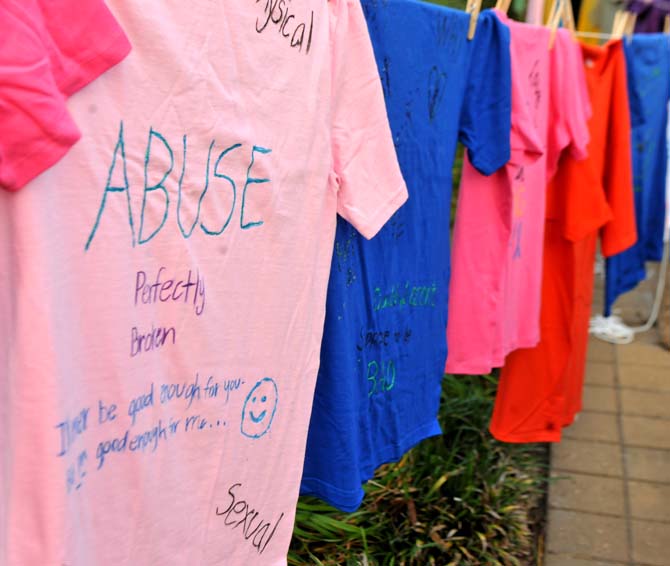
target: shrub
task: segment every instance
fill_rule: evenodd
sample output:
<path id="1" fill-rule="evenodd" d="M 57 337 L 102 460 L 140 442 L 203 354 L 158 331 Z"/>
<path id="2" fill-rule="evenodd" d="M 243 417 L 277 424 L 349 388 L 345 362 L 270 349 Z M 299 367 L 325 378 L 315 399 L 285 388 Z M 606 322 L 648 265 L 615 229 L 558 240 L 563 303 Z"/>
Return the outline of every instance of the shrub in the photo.
<path id="1" fill-rule="evenodd" d="M 400 462 L 382 466 L 365 488 L 366 494 L 362 507 L 356 513 L 344 514 L 313 498 L 301 498 L 298 507 L 294 535 L 288 563 L 295 566 L 319 565 L 376 566 L 526 565 L 535 563 L 534 527 L 545 489 L 546 467 L 546 449 L 542 446 L 508 445 L 495 441 L 487 430 L 495 392 L 495 379 L 491 377 L 445 376 L 440 419 L 445 434 L 425 441 L 406 454 Z"/>

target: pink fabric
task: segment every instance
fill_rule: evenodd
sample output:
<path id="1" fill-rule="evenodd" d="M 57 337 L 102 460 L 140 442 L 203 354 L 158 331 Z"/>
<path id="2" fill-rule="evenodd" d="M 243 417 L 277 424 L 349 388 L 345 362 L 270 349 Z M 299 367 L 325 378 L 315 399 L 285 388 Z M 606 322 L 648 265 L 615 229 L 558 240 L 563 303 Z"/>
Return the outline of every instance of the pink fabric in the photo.
<path id="1" fill-rule="evenodd" d="M 0 27 L 4 36 L 0 51 L 0 122 L 3 126 L 3 134 L 0 140 L 0 187 L 9 190 L 18 190 L 34 177 L 58 161 L 79 138 L 80 133 L 66 108 L 64 97 L 71 95 L 126 56 L 130 46 L 123 32 L 101 0 L 6 0 L 0 7 Z"/>
<path id="2" fill-rule="evenodd" d="M 109 6 L 134 46 L 125 60 L 70 98 L 67 107 L 83 137 L 60 161 L 17 193 L 0 193 L 0 468 L 3 472 L 0 563 L 12 566 L 41 565 L 91 566 L 284 565 L 291 536 L 319 355 L 337 210 L 370 238 L 407 197 L 392 143 L 378 75 L 360 4 L 353 0 L 275 2 L 110 0 Z"/>
<path id="3" fill-rule="evenodd" d="M 526 21 L 527 23 L 540 26 L 543 22 L 544 16 L 544 8 L 545 0 L 528 0 L 526 11 Z"/>
<path id="4" fill-rule="evenodd" d="M 488 177 L 481 175 L 465 158 L 453 239 L 453 266 L 449 294 L 448 347 L 447 372 L 455 374 L 486 374 L 496 367 L 501 367 L 507 354 L 516 349 L 532 347 L 538 343 L 546 189 L 548 179 L 555 169 L 562 150 L 573 143 L 582 152 L 588 140 L 585 123 L 581 131 L 575 96 L 580 102 L 585 90 L 578 84 L 584 80 L 581 64 L 570 68 L 564 62 L 578 55 L 578 47 L 566 33 L 559 32 L 554 49 L 548 50 L 549 32 L 546 28 L 512 21 L 503 14 L 497 13 L 511 29 L 512 81 L 512 103 L 511 160 L 505 167 Z"/>
<path id="5" fill-rule="evenodd" d="M 37 0 L 43 18 L 46 35 L 44 41 L 49 50 L 53 73 L 60 90 L 68 97 L 126 57 L 131 47 L 128 39 L 103 0 Z M 21 0 L 22 4 L 34 3 L 35 0 Z"/>

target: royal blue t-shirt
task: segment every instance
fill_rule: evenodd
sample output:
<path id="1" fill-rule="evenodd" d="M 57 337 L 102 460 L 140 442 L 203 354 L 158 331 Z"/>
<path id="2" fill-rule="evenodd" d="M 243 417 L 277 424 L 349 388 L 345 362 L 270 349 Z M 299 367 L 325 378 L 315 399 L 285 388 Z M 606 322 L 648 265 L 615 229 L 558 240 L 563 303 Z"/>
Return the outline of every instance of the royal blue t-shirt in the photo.
<path id="1" fill-rule="evenodd" d="M 667 34 L 636 34 L 629 40 L 624 40 L 632 130 L 633 173 L 635 206 L 638 241 L 634 246 L 606 260 L 605 315 L 609 315 L 613 304 L 619 295 L 631 290 L 646 277 L 645 261 L 660 261 L 662 255 L 665 212 L 665 193 L 667 158 L 666 143 L 667 105 L 670 95 L 670 41 Z"/>
<path id="2" fill-rule="evenodd" d="M 349 223 L 339 218 L 328 292 L 321 360 L 308 438 L 301 493 L 317 496 L 344 511 L 356 510 L 363 498 L 362 483 L 371 478 L 379 464 L 397 460 L 410 448 L 426 437 L 441 434 L 437 416 L 446 357 L 447 298 L 450 268 L 449 230 L 453 160 L 459 139 L 468 147 L 473 165 L 488 175 L 507 163 L 510 155 L 510 119 L 511 103 L 509 31 L 490 11 L 480 15 L 474 40 L 467 41 L 469 16 L 463 12 L 411 0 L 362 0 L 385 95 L 388 114 L 402 172 L 408 186 L 409 200 L 371 241 L 364 240 Z"/>

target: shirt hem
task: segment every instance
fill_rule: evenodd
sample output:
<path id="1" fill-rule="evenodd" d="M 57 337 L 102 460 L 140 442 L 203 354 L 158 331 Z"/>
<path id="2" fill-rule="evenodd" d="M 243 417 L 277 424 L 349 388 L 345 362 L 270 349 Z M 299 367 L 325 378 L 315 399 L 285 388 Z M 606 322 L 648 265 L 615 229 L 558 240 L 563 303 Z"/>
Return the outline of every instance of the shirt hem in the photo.
<path id="1" fill-rule="evenodd" d="M 59 87 L 66 97 L 71 96 L 89 84 L 94 80 L 119 63 L 127 57 L 132 48 L 131 44 L 123 30 L 120 30 L 112 36 L 104 48 L 89 58 L 80 61 L 76 60 L 74 61 L 82 75 L 59 85 Z"/>
<path id="2" fill-rule="evenodd" d="M 354 512 L 361 506 L 365 493 L 361 485 L 374 477 L 375 470 L 385 464 L 399 461 L 402 456 L 425 439 L 442 434 L 440 426 L 436 418 L 430 422 L 422 425 L 407 435 L 398 443 L 387 447 L 380 455 L 378 462 L 370 471 L 370 466 L 359 468 L 361 486 L 356 490 L 344 490 L 324 481 L 314 477 L 306 477 L 302 479 L 300 491 L 301 495 L 313 496 L 318 498 L 339 510 L 348 513 Z"/>
<path id="3" fill-rule="evenodd" d="M 445 368 L 445 372 L 452 375 L 487 375 L 491 373 L 494 368 L 500 368 L 504 366 L 504 361 L 507 356 L 517 350 L 522 349 L 534 348 L 540 343 L 540 337 L 536 335 L 530 338 L 526 337 L 517 339 L 514 343 L 503 348 L 503 352 L 502 359 L 496 356 L 491 360 L 487 362 L 482 362 L 480 366 L 471 361 L 467 363 L 461 363 L 455 362 L 451 364 L 448 360 Z"/>
<path id="4" fill-rule="evenodd" d="M 468 157 L 473 166 L 478 172 L 487 177 L 491 176 L 497 171 L 508 164 L 512 157 L 512 150 L 510 147 L 506 157 L 498 159 L 487 157 L 479 157 L 479 152 L 472 151 L 468 151 Z M 477 158 L 477 165 L 472 159 L 473 153 Z"/>
<path id="5" fill-rule="evenodd" d="M 393 215 L 408 199 L 408 192 L 405 184 L 403 183 L 376 213 L 372 216 L 370 220 L 357 227 L 358 231 L 367 239 L 373 238 Z"/>
<path id="6" fill-rule="evenodd" d="M 490 374 L 495 366 L 484 365 L 480 366 L 465 364 L 447 364 L 445 368 L 445 372 L 451 375 L 486 375 Z"/>
<path id="7" fill-rule="evenodd" d="M 0 183 L 4 189 L 15 192 L 21 189 L 31 181 L 61 160 L 75 143 L 80 139 L 81 135 L 65 110 L 54 123 L 68 122 L 72 128 L 58 135 L 52 135 L 45 139 L 40 140 L 32 151 L 15 163 L 11 164 L 12 177 L 5 181 L 0 180 Z"/>
<path id="8" fill-rule="evenodd" d="M 496 440 L 507 443 L 523 444 L 530 443 L 540 443 L 547 442 L 556 443 L 561 441 L 561 430 L 547 431 L 546 430 L 534 432 L 518 433 L 509 433 L 498 431 L 493 427 L 489 427 L 489 431 Z"/>

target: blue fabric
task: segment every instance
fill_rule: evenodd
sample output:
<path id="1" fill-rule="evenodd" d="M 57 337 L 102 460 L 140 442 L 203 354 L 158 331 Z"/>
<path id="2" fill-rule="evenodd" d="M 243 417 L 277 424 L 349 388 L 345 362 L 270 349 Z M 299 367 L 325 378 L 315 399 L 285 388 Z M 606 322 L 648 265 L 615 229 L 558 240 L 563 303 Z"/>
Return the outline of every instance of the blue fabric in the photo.
<path id="1" fill-rule="evenodd" d="M 459 138 L 469 149 L 473 164 L 487 175 L 504 165 L 510 157 L 510 117 L 511 103 L 509 31 L 491 12 L 481 13 L 474 41 L 467 41 L 469 16 L 463 12 L 409 0 L 366 0 L 362 1 L 379 70 L 400 165 L 408 186 L 409 200 L 371 241 L 364 240 L 348 223 L 339 218 L 329 285 L 321 360 L 309 432 L 301 493 L 314 495 L 347 512 L 359 507 L 363 496 L 362 483 L 370 479 L 379 465 L 398 459 L 420 440 L 440 433 L 437 415 L 446 358 L 447 297 L 450 267 L 449 230 L 453 160 Z"/>
<path id="2" fill-rule="evenodd" d="M 660 261 L 663 249 L 663 236 L 665 212 L 665 191 L 667 160 L 666 140 L 667 104 L 670 94 L 670 43 L 667 34 L 636 34 L 629 40 L 624 40 L 631 116 L 635 211 L 638 235 L 638 242 L 629 249 L 606 260 L 605 315 L 609 317 L 613 304 L 620 295 L 631 290 L 646 277 L 645 261 Z"/>

